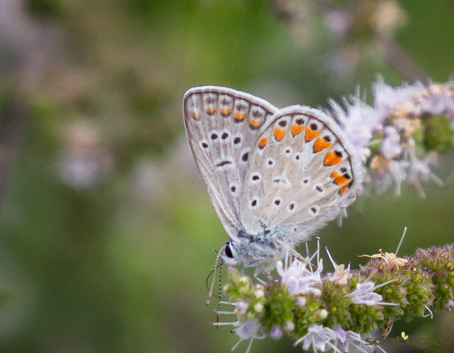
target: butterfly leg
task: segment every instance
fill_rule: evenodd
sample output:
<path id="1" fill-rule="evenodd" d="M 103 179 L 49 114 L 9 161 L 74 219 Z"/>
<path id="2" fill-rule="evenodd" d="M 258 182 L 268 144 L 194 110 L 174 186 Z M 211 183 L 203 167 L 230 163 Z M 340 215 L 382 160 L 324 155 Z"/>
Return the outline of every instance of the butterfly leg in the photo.
<path id="1" fill-rule="evenodd" d="M 287 249 L 289 255 L 293 256 L 293 257 L 302 262 L 306 261 L 306 259 L 300 254 L 295 250 L 292 248 L 290 248 L 280 240 L 275 238 L 274 237 L 274 241 L 278 244 L 282 246 Z"/>
<path id="2" fill-rule="evenodd" d="M 307 260 L 304 257 L 295 250 L 294 249 L 290 249 L 289 254 L 301 262 L 305 262 Z"/>
<path id="3" fill-rule="evenodd" d="M 270 272 L 271 271 L 269 271 L 266 269 L 262 269 L 263 274 L 271 281 L 274 281 L 274 279 Z"/>
<path id="4" fill-rule="evenodd" d="M 254 278 L 263 285 L 266 285 L 266 282 L 259 278 L 257 272 L 254 273 Z"/>
<path id="5" fill-rule="evenodd" d="M 266 285 L 266 282 L 261 279 L 258 277 L 260 273 L 263 273 L 270 281 L 274 281 L 274 279 L 270 272 L 267 270 L 266 269 L 257 267 L 254 273 L 254 278 L 261 283 L 261 284 Z"/>

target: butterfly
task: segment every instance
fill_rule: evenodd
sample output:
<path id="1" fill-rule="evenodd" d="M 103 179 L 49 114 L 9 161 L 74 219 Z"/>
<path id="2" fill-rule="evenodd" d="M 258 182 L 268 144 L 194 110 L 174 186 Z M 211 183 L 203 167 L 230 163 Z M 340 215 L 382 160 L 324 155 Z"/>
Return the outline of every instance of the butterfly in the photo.
<path id="1" fill-rule="evenodd" d="M 261 98 L 229 88 L 212 86 L 190 88 L 184 95 L 183 112 L 187 135 L 194 159 L 216 213 L 230 238 L 221 250 L 221 260 L 230 265 L 241 264 L 245 267 L 270 268 L 298 244 L 307 240 L 312 233 L 337 216 L 356 199 L 355 193 L 363 180 L 362 166 L 355 149 L 339 126 L 322 111 L 305 106 L 295 105 L 279 109 Z"/>

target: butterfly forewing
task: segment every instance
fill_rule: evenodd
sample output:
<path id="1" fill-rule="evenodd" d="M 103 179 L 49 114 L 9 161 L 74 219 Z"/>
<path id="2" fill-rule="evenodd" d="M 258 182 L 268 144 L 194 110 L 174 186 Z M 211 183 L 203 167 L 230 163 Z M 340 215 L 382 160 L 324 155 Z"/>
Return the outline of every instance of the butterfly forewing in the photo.
<path id="1" fill-rule="evenodd" d="M 277 111 L 276 107 L 261 99 L 248 94 L 227 88 L 211 86 L 191 88 L 185 93 L 183 105 L 184 118 L 191 149 L 203 181 L 207 188 L 210 199 L 220 220 L 231 238 L 236 239 L 239 226 L 240 213 L 239 208 L 243 185 L 243 181 L 249 162 L 251 149 L 267 120 Z"/>
<path id="2" fill-rule="evenodd" d="M 353 147 L 338 126 L 324 113 L 308 107 L 292 106 L 281 110 L 264 126 L 263 131 L 251 148 L 249 164 L 244 180 L 240 210 L 240 219 L 247 232 L 251 234 L 257 234 L 264 229 L 279 231 L 283 238 L 287 237 L 296 243 L 306 239 L 310 233 L 319 228 L 326 222 L 334 218 L 355 199 L 354 192 L 361 180 L 361 168 Z"/>

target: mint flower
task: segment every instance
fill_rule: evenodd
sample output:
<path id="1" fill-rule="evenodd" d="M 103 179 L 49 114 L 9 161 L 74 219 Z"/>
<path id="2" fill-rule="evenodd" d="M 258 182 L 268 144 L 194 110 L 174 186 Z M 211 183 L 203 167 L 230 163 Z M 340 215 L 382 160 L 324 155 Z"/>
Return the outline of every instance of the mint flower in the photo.
<path id="1" fill-rule="evenodd" d="M 274 339 L 280 339 L 282 337 L 283 333 L 283 329 L 277 325 L 270 330 L 270 337 Z"/>
<path id="2" fill-rule="evenodd" d="M 438 84 L 433 84 L 429 85 L 428 89 L 420 95 L 419 100 L 419 104 L 421 108 L 421 112 L 433 115 L 437 115 L 446 114 L 447 116 L 454 117 L 454 103 L 453 96 L 454 86 L 454 82 L 450 82 L 446 85 Z"/>
<path id="3" fill-rule="evenodd" d="M 318 296 L 322 293 L 319 289 L 314 286 L 321 283 L 320 273 L 322 272 L 323 268 L 322 260 L 320 259 L 316 272 L 312 272 L 307 269 L 308 262 L 301 262 L 296 260 L 286 269 L 283 268 L 282 260 L 276 263 L 276 269 L 281 277 L 282 284 L 286 285 L 288 291 L 291 295 L 304 294 L 310 294 Z"/>
<path id="4" fill-rule="evenodd" d="M 329 112 L 339 123 L 345 133 L 350 141 L 356 149 L 358 154 L 363 162 L 366 162 L 366 159 L 369 152 L 368 145 L 373 136 L 373 133 L 381 128 L 382 115 L 377 111 L 360 100 L 353 97 L 351 97 L 351 102 L 345 100 L 346 110 L 345 112 L 342 107 L 332 100 L 329 101 L 332 110 Z"/>
<path id="5" fill-rule="evenodd" d="M 346 352 L 350 352 L 350 345 L 361 350 L 366 351 L 359 346 L 367 344 L 361 339 L 361 335 L 355 332 L 351 331 L 346 331 L 340 326 L 336 326 L 334 330 L 336 334 L 336 338 L 333 345 L 340 347 L 342 351 Z"/>
<path id="6" fill-rule="evenodd" d="M 453 149 L 454 125 L 454 82 L 450 81 L 442 84 L 432 83 L 425 85 L 420 82 L 393 88 L 379 78 L 372 88 L 374 99 L 373 105 L 369 105 L 359 96 L 351 96 L 344 99 L 345 109 L 330 99 L 331 110 L 327 112 L 336 119 L 356 149 L 363 163 L 367 173 L 366 184 L 366 190 L 374 190 L 380 193 L 386 192 L 391 184 L 395 183 L 395 194 L 400 195 L 401 182 L 406 182 L 415 187 L 421 197 L 426 197 L 420 181 L 430 180 L 443 187 L 444 183 L 432 170 L 432 166 L 436 164 L 437 153 Z"/>
<path id="7" fill-rule="evenodd" d="M 389 115 L 396 112 L 408 114 L 416 115 L 418 112 L 418 107 L 413 102 L 417 94 L 421 92 L 422 88 L 420 84 L 417 84 L 413 86 L 404 86 L 393 88 L 390 85 L 386 84 L 382 78 L 378 78 L 377 82 L 373 85 L 374 103 L 374 108 L 383 114 L 383 120 Z"/>
<path id="8" fill-rule="evenodd" d="M 402 148 L 399 135 L 396 129 L 392 126 L 386 126 L 383 130 L 384 138 L 381 144 L 380 150 L 383 156 L 390 159 L 401 154 Z"/>
<path id="9" fill-rule="evenodd" d="M 335 340 L 337 335 L 332 329 L 325 327 L 321 325 L 313 324 L 308 329 L 308 333 L 296 341 L 293 346 L 295 346 L 302 342 L 303 344 L 303 350 L 308 350 L 312 346 L 314 351 L 321 350 L 319 351 L 324 352 L 333 347 L 336 347 L 329 341 Z M 337 352 L 339 350 L 336 348 Z"/>
<path id="10" fill-rule="evenodd" d="M 233 312 L 217 311 L 218 314 L 232 314 L 237 316 L 237 321 L 212 323 L 217 326 L 232 325 L 240 339 L 234 348 L 243 340 L 250 340 L 247 350 L 249 352 L 253 339 L 261 339 L 267 337 L 277 340 L 286 335 L 295 339 L 295 346 L 301 344 L 303 349 L 312 349 L 315 353 L 332 350 L 336 352 L 347 352 L 351 350 L 370 352 L 374 349 L 373 345 L 366 344 L 366 340 L 374 330 L 381 329 L 387 332 L 394 321 L 403 319 L 408 321 L 415 317 L 426 317 L 428 312 L 439 310 L 451 310 L 454 302 L 454 244 L 441 247 L 434 247 L 426 250 L 418 249 L 415 255 L 403 258 L 391 253 L 383 252 L 372 256 L 368 263 L 357 270 L 351 270 L 343 265 L 337 265 L 328 253 L 335 270 L 331 273 L 323 273 L 322 259 L 318 261 L 316 270 L 312 272 L 311 258 L 285 259 L 286 266 L 281 260 L 276 263 L 277 279 L 271 279 L 266 283 L 254 283 L 252 278 L 242 275 L 237 269 L 229 268 L 229 282 L 224 286 L 224 290 L 230 301 L 220 303 L 234 306 Z"/>
<path id="11" fill-rule="evenodd" d="M 255 338 L 260 339 L 265 337 L 263 333 L 262 331 L 261 333 L 261 327 L 257 319 L 253 320 L 247 320 L 246 322 L 242 323 L 238 322 L 233 325 L 238 327 L 239 328 L 235 330 L 235 333 L 240 337 L 240 341 L 242 340 L 251 339 Z"/>
<path id="12" fill-rule="evenodd" d="M 375 289 L 379 287 L 372 282 L 369 281 L 365 282 L 356 284 L 356 288 L 350 295 L 353 304 L 364 304 L 369 306 L 378 305 L 385 305 L 389 303 L 383 303 L 382 300 L 383 299 L 381 295 L 374 292 Z"/>
<path id="13" fill-rule="evenodd" d="M 249 320 L 241 324 L 239 321 L 232 324 L 239 327 L 234 331 L 240 338 L 236 345 L 232 348 L 232 352 L 243 340 L 251 339 L 250 340 L 249 344 L 245 353 L 249 353 L 254 338 L 259 339 L 266 338 L 262 331 L 261 327 L 257 320 Z"/>

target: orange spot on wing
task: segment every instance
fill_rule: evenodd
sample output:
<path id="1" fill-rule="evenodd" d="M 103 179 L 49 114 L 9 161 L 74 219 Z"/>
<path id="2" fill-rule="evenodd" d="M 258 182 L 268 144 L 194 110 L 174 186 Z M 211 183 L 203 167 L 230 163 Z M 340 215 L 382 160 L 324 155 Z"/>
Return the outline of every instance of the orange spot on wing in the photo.
<path id="1" fill-rule="evenodd" d="M 333 144 L 330 142 L 326 141 L 326 140 L 319 137 L 318 136 L 314 144 L 313 149 L 314 152 L 318 152 L 331 146 Z M 306 133 L 307 135 L 307 132 Z"/>
<path id="2" fill-rule="evenodd" d="M 305 125 L 292 124 L 290 128 L 290 130 L 293 136 L 295 136 L 303 131 L 305 127 L 303 126 Z"/>
<path id="3" fill-rule="evenodd" d="M 254 118 L 249 118 L 249 123 L 252 127 L 256 128 L 261 126 L 263 122 L 261 121 L 263 120 L 252 119 Z"/>
<path id="4" fill-rule="evenodd" d="M 245 113 L 243 112 L 234 112 L 233 116 L 235 121 L 240 121 L 244 120 L 245 116 Z"/>
<path id="5" fill-rule="evenodd" d="M 210 115 L 214 114 L 215 110 L 216 110 L 215 107 L 211 106 L 207 106 L 205 109 L 206 113 Z"/>
<path id="6" fill-rule="evenodd" d="M 340 176 L 335 178 L 334 183 L 337 185 L 342 185 L 346 183 L 349 179 L 343 176 Z"/>
<path id="7" fill-rule="evenodd" d="M 225 117 L 229 115 L 231 112 L 231 108 L 220 108 L 220 110 L 219 110 L 221 115 Z"/>
<path id="8" fill-rule="evenodd" d="M 259 148 L 263 149 L 266 145 L 268 141 L 268 137 L 262 137 L 261 139 L 260 137 L 258 144 Z"/>
<path id="9" fill-rule="evenodd" d="M 334 151 L 328 151 L 325 156 L 324 160 L 324 164 L 325 166 L 329 166 L 336 165 L 342 162 L 342 158 Z"/>
<path id="10" fill-rule="evenodd" d="M 201 116 L 198 112 L 192 111 L 188 114 L 192 117 L 192 118 L 196 120 L 200 120 Z"/>
<path id="11" fill-rule="evenodd" d="M 280 141 L 285 137 L 286 131 L 285 129 L 278 126 L 275 126 L 273 129 L 273 134 L 277 141 Z"/>
<path id="12" fill-rule="evenodd" d="M 339 195 L 343 195 L 348 189 L 349 185 L 347 184 L 346 184 L 340 188 L 338 192 Z"/>
<path id="13" fill-rule="evenodd" d="M 337 171 L 333 171 L 330 176 L 332 178 L 336 178 L 340 176 L 340 175 Z"/>
<path id="14" fill-rule="evenodd" d="M 305 131 L 305 140 L 306 142 L 310 142 L 312 140 L 317 136 L 321 133 L 320 132 L 319 130 L 312 130 L 311 128 L 307 128 Z"/>

